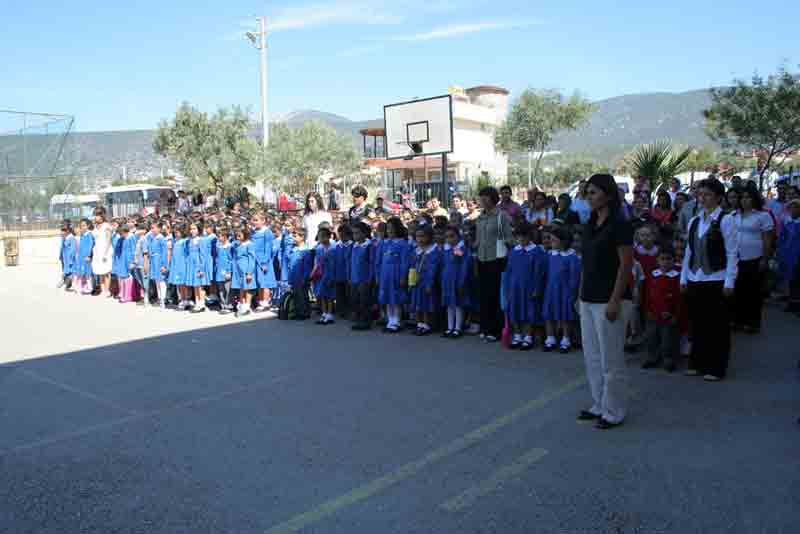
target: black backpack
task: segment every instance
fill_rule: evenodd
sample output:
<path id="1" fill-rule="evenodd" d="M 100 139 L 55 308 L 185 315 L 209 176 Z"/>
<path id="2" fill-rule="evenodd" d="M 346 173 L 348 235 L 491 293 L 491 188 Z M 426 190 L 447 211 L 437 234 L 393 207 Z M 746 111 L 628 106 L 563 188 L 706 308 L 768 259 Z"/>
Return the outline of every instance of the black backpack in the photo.
<path id="1" fill-rule="evenodd" d="M 279 304 L 278 317 L 279 320 L 293 320 L 296 316 L 296 312 L 295 308 L 293 290 L 289 289 L 281 296 Z"/>

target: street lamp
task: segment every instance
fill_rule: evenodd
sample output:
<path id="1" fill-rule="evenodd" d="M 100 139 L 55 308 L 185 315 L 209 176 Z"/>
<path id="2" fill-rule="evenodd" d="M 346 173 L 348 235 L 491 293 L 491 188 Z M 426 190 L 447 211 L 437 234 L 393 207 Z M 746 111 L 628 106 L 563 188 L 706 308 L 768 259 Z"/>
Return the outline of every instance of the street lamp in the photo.
<path id="1" fill-rule="evenodd" d="M 266 150 L 269 140 L 269 129 L 267 105 L 267 45 L 266 41 L 267 27 L 266 17 L 258 17 L 260 31 L 256 32 L 247 31 L 245 35 L 255 48 L 260 49 L 261 69 L 261 108 L 262 130 L 262 145 Z"/>

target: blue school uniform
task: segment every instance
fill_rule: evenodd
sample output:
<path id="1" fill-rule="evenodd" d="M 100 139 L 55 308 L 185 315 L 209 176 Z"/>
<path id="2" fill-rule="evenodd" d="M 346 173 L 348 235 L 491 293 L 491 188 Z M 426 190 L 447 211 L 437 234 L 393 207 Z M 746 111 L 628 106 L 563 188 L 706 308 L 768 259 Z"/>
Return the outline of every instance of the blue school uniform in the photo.
<path id="1" fill-rule="evenodd" d="M 167 268 L 167 244 L 165 238 L 160 234 L 154 235 L 148 234 L 145 242 L 147 247 L 149 272 L 149 278 L 153 281 L 166 281 L 165 273 L 162 272 L 162 268 Z"/>
<path id="2" fill-rule="evenodd" d="M 233 254 L 234 250 L 230 242 L 224 245 L 218 242 L 216 243 L 216 254 L 214 258 L 214 281 L 216 282 L 223 283 L 227 281 L 232 281 L 233 275 L 233 263 L 234 259 Z"/>
<path id="3" fill-rule="evenodd" d="M 121 279 L 126 279 L 131 276 L 130 269 L 131 258 L 129 254 L 130 248 L 128 245 L 128 239 L 118 234 L 114 234 L 112 237 L 113 252 L 112 261 L 112 275 L 114 275 Z"/>
<path id="4" fill-rule="evenodd" d="M 284 231 L 281 239 L 280 246 L 279 262 L 280 268 L 280 276 L 281 282 L 287 283 L 289 280 L 289 269 L 290 257 L 294 248 L 294 239 L 288 232 Z"/>
<path id="5" fill-rule="evenodd" d="M 472 272 L 473 267 L 471 254 L 461 241 L 454 248 L 445 243 L 442 255 L 441 284 L 441 301 L 443 307 L 454 307 L 469 308 L 472 300 L 471 296 Z M 459 288 L 463 291 L 459 295 Z"/>
<path id="6" fill-rule="evenodd" d="M 215 280 L 214 274 L 214 270 L 217 242 L 217 236 L 213 234 L 202 236 L 200 243 L 200 248 L 203 259 L 203 265 L 204 279 L 207 282 L 203 285 L 208 285 Z"/>
<path id="7" fill-rule="evenodd" d="M 199 287 L 210 284 L 211 280 L 205 277 L 205 272 L 206 268 L 204 264 L 205 259 L 202 252 L 202 238 L 198 236 L 199 237 L 189 238 L 187 246 L 188 248 L 187 267 L 186 286 Z"/>
<path id="8" fill-rule="evenodd" d="M 513 248 L 509 254 L 506 267 L 504 281 L 505 308 L 510 322 L 523 324 L 532 324 L 535 319 L 535 297 L 538 293 L 535 281 L 535 255 L 536 245 L 532 244 L 525 247 L 518 245 Z"/>
<path id="9" fill-rule="evenodd" d="M 800 260 L 800 219 L 790 219 L 784 220 L 784 225 L 780 234 L 777 247 L 777 255 L 779 267 L 779 274 L 782 282 L 787 283 L 792 280 L 797 264 Z"/>
<path id="10" fill-rule="evenodd" d="M 415 249 L 414 265 L 417 272 L 417 284 L 411 288 L 411 308 L 418 313 L 433 313 L 439 308 L 440 296 L 440 291 L 437 284 L 440 276 L 442 252 L 438 245 L 434 244 L 426 250 L 419 248 Z"/>
<path id="11" fill-rule="evenodd" d="M 378 300 L 381 305 L 402 305 L 409 301 L 407 287 L 401 286 L 401 281 L 408 281 L 409 259 L 409 245 L 406 239 L 395 238 L 382 241 L 380 248 L 380 266 Z"/>
<path id="12" fill-rule="evenodd" d="M 91 232 L 88 231 L 80 236 L 78 248 L 78 263 L 74 272 L 80 276 L 92 276 L 92 272 L 91 259 L 95 240 Z M 86 261 L 88 257 L 90 261 Z"/>
<path id="13" fill-rule="evenodd" d="M 347 283 L 349 280 L 350 258 L 352 253 L 353 245 L 352 241 L 347 242 L 342 242 L 335 248 L 335 283 Z"/>
<path id="14" fill-rule="evenodd" d="M 296 290 L 303 290 L 308 284 L 312 270 L 314 265 L 315 257 L 314 251 L 304 244 L 302 247 L 293 247 L 286 260 L 285 269 L 287 277 L 287 281 L 292 288 Z"/>
<path id="15" fill-rule="evenodd" d="M 336 299 L 336 251 L 337 245 L 331 244 L 327 248 L 320 244 L 315 247 L 315 263 L 321 266 L 322 275 L 314 284 L 314 293 L 318 299 Z"/>
<path id="16" fill-rule="evenodd" d="M 188 270 L 188 238 L 174 239 L 170 261 L 168 283 L 175 285 L 186 285 Z"/>
<path id="17" fill-rule="evenodd" d="M 373 280 L 377 286 L 379 284 L 382 258 L 383 254 L 383 245 L 386 240 L 382 239 L 373 239 L 370 243 L 372 262 L 372 266 Z"/>
<path id="18" fill-rule="evenodd" d="M 548 321 L 571 321 L 576 320 L 575 304 L 578 294 L 581 275 L 581 260 L 572 248 L 567 251 L 550 251 L 548 258 L 548 266 L 543 305 L 543 318 Z"/>
<path id="19" fill-rule="evenodd" d="M 257 288 L 275 288 L 277 285 L 275 277 L 273 263 L 273 248 L 274 236 L 270 229 L 265 227 L 259 230 L 255 230 L 251 236 L 251 243 L 257 264 L 257 268 L 255 272 Z"/>
<path id="20" fill-rule="evenodd" d="M 349 282 L 354 286 L 372 282 L 374 277 L 373 268 L 373 256 L 372 258 L 373 247 L 369 240 L 365 240 L 362 244 L 357 243 L 353 244 L 350 252 L 349 271 L 348 269 Z"/>
<path id="21" fill-rule="evenodd" d="M 129 272 L 134 268 L 135 258 L 136 244 L 138 239 L 135 231 L 131 231 L 126 239 L 124 243 L 125 255 Z"/>
<path id="22" fill-rule="evenodd" d="M 70 275 L 74 273 L 76 269 L 76 257 L 77 241 L 73 234 L 69 234 L 62 240 L 60 254 L 60 260 L 62 264 L 62 271 L 64 275 Z"/>
<path id="23" fill-rule="evenodd" d="M 256 289 L 256 275 L 257 265 L 254 247 L 252 241 L 245 241 L 235 246 L 233 253 L 234 263 L 233 267 L 232 288 L 248 290 Z M 251 281 L 247 282 L 246 274 L 251 274 Z"/>

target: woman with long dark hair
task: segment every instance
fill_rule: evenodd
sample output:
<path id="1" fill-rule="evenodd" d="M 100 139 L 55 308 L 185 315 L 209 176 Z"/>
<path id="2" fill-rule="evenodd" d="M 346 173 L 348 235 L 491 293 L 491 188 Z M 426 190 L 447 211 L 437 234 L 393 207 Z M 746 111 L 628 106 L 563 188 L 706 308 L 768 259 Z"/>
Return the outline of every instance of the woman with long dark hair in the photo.
<path id="1" fill-rule="evenodd" d="M 597 174 L 588 179 L 587 198 L 592 210 L 589 220 L 583 229 L 582 248 L 583 259 L 580 298 L 580 318 L 586 371 L 593 401 L 592 406 L 578 415 L 579 420 L 596 421 L 597 428 L 608 429 L 622 424 L 627 410 L 627 373 L 624 349 L 627 319 L 631 306 L 632 257 L 633 230 L 631 222 L 621 213 L 621 199 L 613 175 Z"/>
<path id="2" fill-rule="evenodd" d="M 774 251 L 775 226 L 771 215 L 763 209 L 763 198 L 755 186 L 743 188 L 739 196 L 739 210 L 733 216 L 739 236 L 738 247 L 739 258 L 737 279 L 735 285 L 735 295 L 734 328 L 743 330 L 748 333 L 759 333 L 761 326 L 764 293 L 763 289 L 766 275 L 768 271 L 768 262 Z"/>
<path id="3" fill-rule="evenodd" d="M 317 192 L 309 192 L 305 198 L 305 206 L 303 220 L 303 227 L 306 231 L 306 242 L 310 248 L 315 248 L 317 241 L 317 232 L 321 223 L 326 222 L 332 225 L 333 223 L 331 214 L 325 210 L 325 206 L 321 195 Z"/>

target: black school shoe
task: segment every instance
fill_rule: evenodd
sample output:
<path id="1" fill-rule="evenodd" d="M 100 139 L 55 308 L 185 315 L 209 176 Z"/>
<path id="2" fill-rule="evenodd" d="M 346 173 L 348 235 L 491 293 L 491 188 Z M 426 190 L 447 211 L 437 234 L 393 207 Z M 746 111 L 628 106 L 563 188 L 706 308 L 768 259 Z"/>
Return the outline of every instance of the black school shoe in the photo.
<path id="1" fill-rule="evenodd" d="M 510 350 L 516 350 L 520 349 L 522 345 L 522 341 L 518 340 L 512 340 L 512 341 L 509 346 Z"/>
<path id="2" fill-rule="evenodd" d="M 601 416 L 593 414 L 593 413 L 587 410 L 581 410 L 577 416 L 577 420 L 582 421 L 596 421 L 601 419 Z"/>
<path id="3" fill-rule="evenodd" d="M 556 349 L 556 344 L 551 344 L 545 343 L 543 346 L 542 350 L 547 353 L 552 352 Z"/>
<path id="4" fill-rule="evenodd" d="M 604 430 L 611 429 L 621 426 L 623 424 L 623 420 L 617 423 L 613 423 L 601 417 L 597 422 L 595 426 L 598 429 Z"/>

